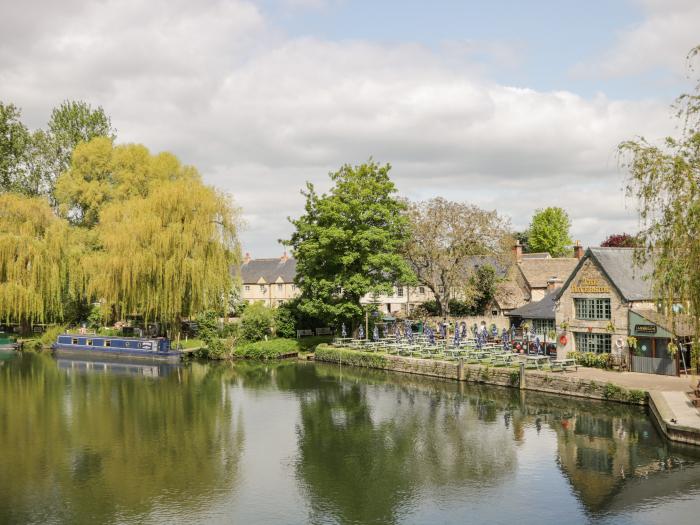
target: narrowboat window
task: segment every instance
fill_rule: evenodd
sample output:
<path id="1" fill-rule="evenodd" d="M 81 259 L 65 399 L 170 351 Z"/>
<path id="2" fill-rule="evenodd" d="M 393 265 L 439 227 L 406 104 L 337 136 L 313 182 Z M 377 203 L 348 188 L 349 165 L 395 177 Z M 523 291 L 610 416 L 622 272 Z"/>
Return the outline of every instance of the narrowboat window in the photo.
<path id="1" fill-rule="evenodd" d="M 130 342 L 129 341 L 125 341 L 125 345 L 123 346 L 128 347 L 130 346 Z"/>
<path id="2" fill-rule="evenodd" d="M 78 339 L 76 338 L 72 338 L 71 343 L 71 344 L 76 345 L 78 344 Z"/>
<path id="3" fill-rule="evenodd" d="M 86 343 L 88 346 L 92 346 L 93 345 L 93 341 L 90 339 L 88 339 Z"/>
<path id="4" fill-rule="evenodd" d="M 111 345 L 111 340 L 105 340 L 105 347 L 110 347 Z"/>

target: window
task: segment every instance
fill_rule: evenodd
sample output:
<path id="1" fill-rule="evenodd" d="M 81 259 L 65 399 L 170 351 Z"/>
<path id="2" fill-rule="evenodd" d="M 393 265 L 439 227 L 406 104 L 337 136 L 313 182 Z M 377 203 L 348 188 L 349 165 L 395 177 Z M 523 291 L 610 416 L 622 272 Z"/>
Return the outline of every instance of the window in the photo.
<path id="1" fill-rule="evenodd" d="M 611 334 L 592 333 L 580 332 L 574 332 L 576 351 L 581 352 L 604 353 L 611 353 Z"/>
<path id="2" fill-rule="evenodd" d="M 399 297 L 403 297 L 404 294 L 402 293 L 404 292 L 403 287 L 397 287 L 397 296 Z"/>
<path id="3" fill-rule="evenodd" d="M 424 295 L 425 293 L 425 288 L 424 286 L 420 286 L 419 289 L 419 293 L 420 295 Z"/>
<path id="4" fill-rule="evenodd" d="M 283 284 L 277 284 L 277 287 L 278 291 L 282 292 L 283 290 Z"/>
<path id="5" fill-rule="evenodd" d="M 265 285 L 260 285 L 260 291 L 261 293 L 265 293 L 266 292 L 266 288 Z"/>
<path id="6" fill-rule="evenodd" d="M 93 346 L 93 341 L 90 339 L 88 339 L 86 343 L 89 346 Z"/>
<path id="7" fill-rule="evenodd" d="M 106 348 L 107 347 L 111 347 L 111 340 L 105 340 L 104 344 Z"/>
<path id="8" fill-rule="evenodd" d="M 532 326 L 537 334 L 540 336 L 546 336 L 550 331 L 555 330 L 555 321 L 552 319 L 532 319 Z"/>
<path id="9" fill-rule="evenodd" d="M 250 291 L 250 287 L 249 285 L 245 285 L 245 291 Z"/>
<path id="10" fill-rule="evenodd" d="M 576 298 L 574 301 L 576 315 L 576 319 L 594 320 L 611 319 L 611 308 L 610 299 L 592 299 Z"/>
<path id="11" fill-rule="evenodd" d="M 491 311 L 492 316 L 497 316 L 499 315 L 498 310 L 494 310 L 496 309 L 492 310 L 492 313 Z"/>
<path id="12" fill-rule="evenodd" d="M 78 340 L 77 338 L 73 338 L 71 341 L 71 344 L 76 345 L 78 344 Z"/>

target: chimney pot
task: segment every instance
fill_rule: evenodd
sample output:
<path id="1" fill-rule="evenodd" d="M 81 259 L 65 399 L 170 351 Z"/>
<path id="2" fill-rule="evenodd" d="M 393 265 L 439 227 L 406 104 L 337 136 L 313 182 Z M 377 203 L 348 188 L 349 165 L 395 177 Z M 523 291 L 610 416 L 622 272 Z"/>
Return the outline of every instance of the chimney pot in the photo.
<path id="1" fill-rule="evenodd" d="M 516 239 L 515 245 L 513 247 L 513 251 L 515 259 L 518 263 L 522 261 L 522 256 L 523 250 L 522 245 L 521 245 L 519 240 Z"/>
<path id="2" fill-rule="evenodd" d="M 584 249 L 582 245 L 581 247 L 580 241 L 577 240 L 574 246 L 574 257 L 578 259 L 582 258 L 584 254 Z"/>

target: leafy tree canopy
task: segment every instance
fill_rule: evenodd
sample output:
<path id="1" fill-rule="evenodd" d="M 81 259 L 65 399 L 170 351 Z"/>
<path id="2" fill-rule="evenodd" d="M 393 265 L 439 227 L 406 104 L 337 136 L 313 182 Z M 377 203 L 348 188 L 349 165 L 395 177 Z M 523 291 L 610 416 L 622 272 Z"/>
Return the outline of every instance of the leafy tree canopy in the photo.
<path id="1" fill-rule="evenodd" d="M 611 234 L 601 243 L 601 247 L 624 247 L 633 248 L 639 246 L 639 241 L 637 237 L 626 233 L 620 234 Z"/>
<path id="2" fill-rule="evenodd" d="M 63 315 L 63 300 L 68 291 L 68 275 L 70 260 L 68 252 L 69 236 L 67 224 L 55 216 L 45 198 L 31 198 L 11 193 L 0 194 L 0 317 L 6 322 L 14 321 L 26 324 L 36 322 L 54 321 Z"/>
<path id="3" fill-rule="evenodd" d="M 307 183 L 305 213 L 291 222 L 296 229 L 286 244 L 291 247 L 297 262 L 296 283 L 301 292 L 299 307 L 305 314 L 336 324 L 344 320 L 358 321 L 364 312 L 359 300 L 367 293 L 390 293 L 395 284 L 413 282 L 413 276 L 405 260 L 398 252 L 408 237 L 408 221 L 403 212 L 407 206 L 396 198 L 396 189 L 389 176 L 390 165 L 381 166 L 372 160 L 357 166 L 345 165 L 335 172 L 329 174 L 333 186 L 327 194 L 318 194 L 312 184 Z"/>
<path id="4" fill-rule="evenodd" d="M 571 221 L 566 211 L 558 207 L 549 207 L 543 210 L 536 210 L 529 228 L 528 241 L 528 247 L 531 252 L 547 252 L 553 257 L 562 257 L 567 253 L 572 242 L 569 231 L 571 226 Z"/>
<path id="5" fill-rule="evenodd" d="M 450 311 L 450 300 L 455 298 L 472 305 L 481 297 L 480 280 L 476 274 L 478 268 L 483 265 L 484 259 L 504 263 L 509 254 L 512 243 L 508 221 L 498 215 L 496 211 L 486 211 L 472 205 L 448 201 L 442 198 L 435 198 L 428 201 L 409 204 L 407 216 L 410 222 L 411 238 L 404 246 L 404 253 L 419 281 L 432 291 L 440 308 L 439 315 L 448 315 Z"/>

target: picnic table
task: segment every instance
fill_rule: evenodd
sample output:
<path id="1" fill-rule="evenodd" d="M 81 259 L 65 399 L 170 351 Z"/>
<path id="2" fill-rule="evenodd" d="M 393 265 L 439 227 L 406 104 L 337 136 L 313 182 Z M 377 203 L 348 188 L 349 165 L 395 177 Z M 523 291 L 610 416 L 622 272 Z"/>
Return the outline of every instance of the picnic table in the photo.
<path id="1" fill-rule="evenodd" d="M 548 356 L 538 355 L 525 355 L 525 364 L 526 368 L 533 366 L 539 370 L 542 370 L 544 367 L 550 360 Z"/>
<path id="2" fill-rule="evenodd" d="M 550 362 L 550 367 L 552 371 L 564 371 L 570 368 L 573 368 L 577 370 L 577 364 L 574 358 L 567 358 L 560 360 L 554 360 Z"/>

